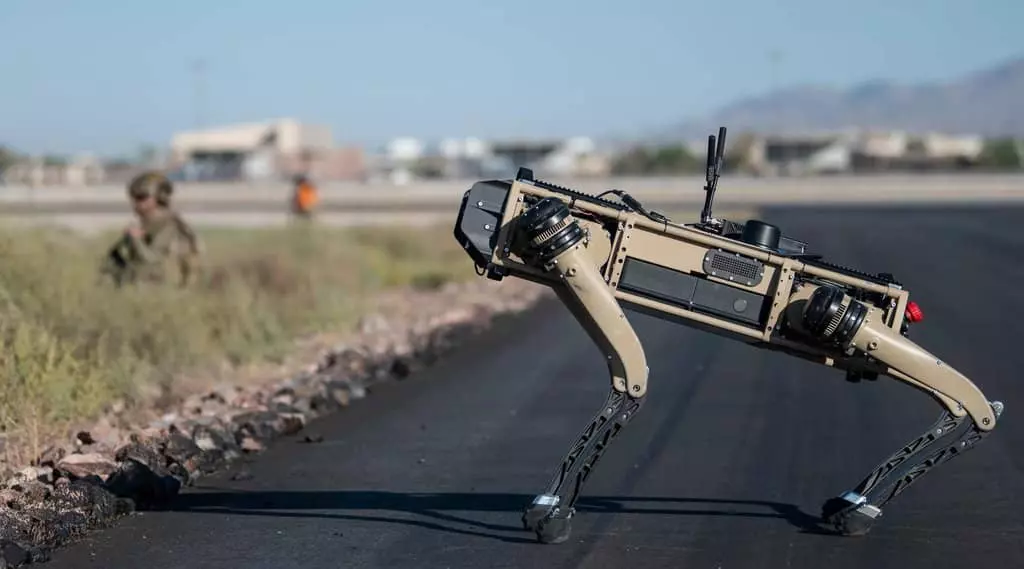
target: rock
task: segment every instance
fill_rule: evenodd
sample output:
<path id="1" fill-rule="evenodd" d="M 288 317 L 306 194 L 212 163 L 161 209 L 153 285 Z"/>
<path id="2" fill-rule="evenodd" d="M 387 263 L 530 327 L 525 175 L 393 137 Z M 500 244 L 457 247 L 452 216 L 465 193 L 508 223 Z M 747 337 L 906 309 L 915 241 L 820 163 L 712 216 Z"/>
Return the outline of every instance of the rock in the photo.
<path id="1" fill-rule="evenodd" d="M 279 402 L 272 402 L 268 407 L 268 411 L 277 415 L 292 414 L 300 412 L 295 406 L 291 404 L 287 404 Z"/>
<path id="2" fill-rule="evenodd" d="M 51 467 L 36 467 L 36 478 L 37 480 L 46 484 L 53 484 L 55 481 L 55 470 Z"/>
<path id="3" fill-rule="evenodd" d="M 367 391 L 365 387 L 361 385 L 357 384 L 349 384 L 347 387 L 349 398 L 357 400 L 362 399 L 366 397 Z"/>
<path id="4" fill-rule="evenodd" d="M 230 479 L 234 481 L 245 481 L 253 479 L 254 475 L 248 469 L 243 469 L 231 475 Z"/>
<path id="5" fill-rule="evenodd" d="M 8 481 L 8 486 L 12 486 L 36 482 L 40 482 L 48 484 L 52 483 L 53 471 L 52 467 L 37 467 L 29 466 L 14 474 Z"/>
<path id="6" fill-rule="evenodd" d="M 37 480 L 24 480 L 11 485 L 10 489 L 15 490 L 18 494 L 14 501 L 18 504 L 23 504 L 37 502 L 41 502 L 50 495 L 51 490 L 50 486 Z"/>
<path id="7" fill-rule="evenodd" d="M 236 453 L 240 450 L 234 434 L 227 426 L 218 422 L 207 425 L 197 425 L 193 431 L 193 440 L 200 449 L 207 452 L 221 452 L 225 455 L 221 458 L 226 461 L 232 453 Z"/>
<path id="8" fill-rule="evenodd" d="M 64 457 L 58 463 L 56 469 L 60 473 L 73 479 L 84 478 L 90 476 L 97 476 L 101 479 L 105 479 L 117 469 L 117 465 L 113 460 L 98 453 L 93 453 L 81 454 L 75 453 Z"/>
<path id="9" fill-rule="evenodd" d="M 20 567 L 30 562 L 30 553 L 15 543 L 10 541 L 0 541 L 0 568 L 13 568 Z"/>
<path id="10" fill-rule="evenodd" d="M 138 440 L 143 439 L 148 440 L 157 439 L 165 435 L 169 430 L 168 426 L 160 426 L 150 425 L 129 436 L 129 440 Z"/>
<path id="11" fill-rule="evenodd" d="M 313 395 L 309 403 L 310 411 L 316 415 L 321 415 L 336 411 L 347 403 L 347 393 L 342 395 L 346 398 L 344 404 L 335 399 L 332 390 L 324 386 L 323 390 Z"/>
<path id="12" fill-rule="evenodd" d="M 21 495 L 20 492 L 11 488 L 2 488 L 0 491 L 0 511 L 4 508 L 12 508 L 17 501 L 20 500 Z"/>
<path id="13" fill-rule="evenodd" d="M 214 417 L 223 416 L 229 408 L 227 405 L 214 400 L 207 400 L 203 401 L 196 414 L 202 417 Z"/>
<path id="14" fill-rule="evenodd" d="M 101 417 L 93 426 L 90 433 L 94 446 L 99 449 L 112 451 L 124 442 L 122 430 L 114 425 L 108 417 Z"/>
<path id="15" fill-rule="evenodd" d="M 270 403 L 292 407 L 295 403 L 295 398 L 293 393 L 284 393 L 273 396 Z"/>
<path id="16" fill-rule="evenodd" d="M 391 366 L 390 373 L 397 378 L 403 379 L 409 376 L 413 370 L 413 366 L 411 358 L 400 357 L 400 358 L 395 359 Z"/>
<path id="17" fill-rule="evenodd" d="M 295 411 L 310 419 L 314 419 L 321 415 L 313 406 L 313 398 L 318 397 L 318 393 L 311 393 L 307 396 L 299 399 L 295 404 Z"/>
<path id="18" fill-rule="evenodd" d="M 140 437 L 133 437 L 134 441 L 117 450 L 115 457 L 116 461 L 121 462 L 137 462 L 156 472 L 161 475 L 167 474 L 163 467 L 164 461 L 157 449 L 152 446 L 150 441 L 145 441 Z"/>
<path id="19" fill-rule="evenodd" d="M 182 412 L 187 416 L 194 416 L 202 413 L 206 402 L 202 396 L 198 395 L 190 395 L 185 399 L 181 405 Z"/>
<path id="20" fill-rule="evenodd" d="M 300 413 L 284 413 L 279 416 L 283 427 L 280 433 L 286 436 L 295 434 L 302 430 L 305 427 L 306 421 L 305 417 Z"/>
<path id="21" fill-rule="evenodd" d="M 49 447 L 42 452 L 37 463 L 41 466 L 47 466 L 54 467 L 68 452 L 61 446 L 57 445 Z"/>
<path id="22" fill-rule="evenodd" d="M 296 392 L 296 387 L 299 382 L 298 378 L 290 378 L 280 382 L 273 391 L 273 397 L 288 396 L 294 396 Z"/>
<path id="23" fill-rule="evenodd" d="M 193 479 L 192 472 L 183 464 L 177 462 L 173 462 L 166 467 L 166 470 L 169 476 L 177 480 L 180 486 L 184 486 L 192 483 Z"/>
<path id="24" fill-rule="evenodd" d="M 170 434 L 162 444 L 161 452 L 164 456 L 176 461 L 183 463 L 187 461 L 193 457 L 202 453 L 202 449 L 195 443 L 191 437 L 187 436 L 181 431 L 176 430 Z"/>
<path id="25" fill-rule="evenodd" d="M 146 464 L 130 457 L 126 457 L 118 468 L 106 481 L 104 488 L 117 497 L 131 500 L 136 510 L 144 510 L 155 509 L 164 505 L 179 492 L 181 485 L 178 479 L 168 474 L 162 475 L 156 472 Z"/>
<path id="26" fill-rule="evenodd" d="M 277 432 L 278 415 L 265 411 L 255 411 L 242 413 L 232 418 L 231 423 L 235 427 L 236 439 L 240 436 L 245 437 L 250 437 L 261 440 L 266 440 L 272 438 Z"/>
<path id="27" fill-rule="evenodd" d="M 237 449 L 231 449 L 224 451 L 223 456 L 223 460 L 227 462 L 231 462 L 239 459 L 244 456 L 244 450 L 243 452 L 239 446 Z"/>
<path id="28" fill-rule="evenodd" d="M 163 419 L 155 419 L 150 422 L 146 431 L 147 436 L 154 436 L 160 433 L 165 432 L 173 424 Z"/>
<path id="29" fill-rule="evenodd" d="M 361 318 L 358 324 L 358 330 L 360 334 L 365 335 L 381 334 L 391 329 L 390 323 L 381 314 L 370 314 Z"/>
<path id="30" fill-rule="evenodd" d="M 264 445 L 257 440 L 251 437 L 247 436 L 242 439 L 240 445 L 242 450 L 246 452 L 253 453 L 260 452 L 264 450 Z"/>
<path id="31" fill-rule="evenodd" d="M 193 438 L 194 443 L 202 450 L 207 451 L 223 450 L 226 446 L 224 439 L 217 434 L 211 429 L 205 426 L 200 426 L 195 427 Z"/>
<path id="32" fill-rule="evenodd" d="M 200 403 L 203 405 L 210 404 L 216 404 L 223 405 L 227 403 L 227 398 L 220 392 L 216 390 L 209 392 L 200 399 Z"/>
<path id="33" fill-rule="evenodd" d="M 74 481 L 76 483 L 83 483 L 98 487 L 102 487 L 105 481 L 99 477 L 94 475 L 90 475 Z M 67 478 L 61 478 L 55 481 L 55 488 L 67 487 L 72 482 Z"/>
<path id="34" fill-rule="evenodd" d="M 165 457 L 173 462 L 168 468 L 178 465 L 183 469 L 176 473 L 187 482 L 191 482 L 197 475 L 212 473 L 216 468 L 219 461 L 223 454 L 220 449 L 216 449 L 212 452 L 205 451 L 190 437 L 179 431 L 171 434 L 163 446 L 162 452 Z M 171 473 L 176 474 L 172 469 Z"/>
<path id="35" fill-rule="evenodd" d="M 118 498 L 106 490 L 99 484 L 85 480 L 77 480 L 61 486 L 54 491 L 52 507 L 58 510 L 73 509 L 83 513 L 90 524 L 100 523 L 109 519 L 129 513 L 132 505 L 130 501 Z"/>

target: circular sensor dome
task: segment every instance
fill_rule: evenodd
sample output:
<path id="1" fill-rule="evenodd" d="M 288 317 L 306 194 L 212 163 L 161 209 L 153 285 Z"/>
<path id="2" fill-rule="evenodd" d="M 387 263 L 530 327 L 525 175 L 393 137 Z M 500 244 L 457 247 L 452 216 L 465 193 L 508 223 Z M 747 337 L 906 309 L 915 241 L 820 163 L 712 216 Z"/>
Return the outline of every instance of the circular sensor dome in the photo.
<path id="1" fill-rule="evenodd" d="M 742 241 L 749 244 L 760 247 L 774 250 L 778 249 L 781 238 L 781 230 L 776 226 L 757 220 L 748 220 L 744 226 L 741 237 Z"/>

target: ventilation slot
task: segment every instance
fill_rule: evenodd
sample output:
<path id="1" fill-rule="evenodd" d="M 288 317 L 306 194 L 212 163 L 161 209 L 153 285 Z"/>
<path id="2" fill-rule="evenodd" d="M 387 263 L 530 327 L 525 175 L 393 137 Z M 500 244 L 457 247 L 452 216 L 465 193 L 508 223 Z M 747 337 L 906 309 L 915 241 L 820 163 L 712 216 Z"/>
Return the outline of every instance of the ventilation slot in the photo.
<path id="1" fill-rule="evenodd" d="M 712 276 L 744 284 L 748 286 L 757 286 L 761 281 L 764 274 L 764 265 L 759 261 L 731 253 L 718 250 L 711 250 L 705 256 L 703 262 L 703 271 Z"/>

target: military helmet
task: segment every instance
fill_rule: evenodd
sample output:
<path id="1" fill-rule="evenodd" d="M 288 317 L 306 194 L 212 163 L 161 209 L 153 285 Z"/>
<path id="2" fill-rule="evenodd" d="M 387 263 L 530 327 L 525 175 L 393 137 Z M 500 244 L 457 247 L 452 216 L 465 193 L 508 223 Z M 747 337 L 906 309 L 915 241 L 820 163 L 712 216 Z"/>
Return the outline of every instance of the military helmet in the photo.
<path id="1" fill-rule="evenodd" d="M 157 202 L 162 205 L 168 205 L 173 191 L 173 186 L 170 180 L 162 173 L 155 171 L 148 171 L 140 174 L 133 178 L 128 185 L 128 195 L 133 199 L 139 199 L 151 196 L 155 196 Z"/>

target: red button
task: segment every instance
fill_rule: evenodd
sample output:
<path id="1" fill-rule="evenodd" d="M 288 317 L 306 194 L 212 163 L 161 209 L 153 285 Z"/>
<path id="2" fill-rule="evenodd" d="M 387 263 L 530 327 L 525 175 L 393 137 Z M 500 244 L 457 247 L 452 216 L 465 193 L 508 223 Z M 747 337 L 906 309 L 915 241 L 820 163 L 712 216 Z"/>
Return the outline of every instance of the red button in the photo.
<path id="1" fill-rule="evenodd" d="M 916 302 L 911 301 L 907 303 L 906 312 L 906 317 L 909 322 L 920 322 L 923 318 L 923 313 L 920 308 Z"/>

